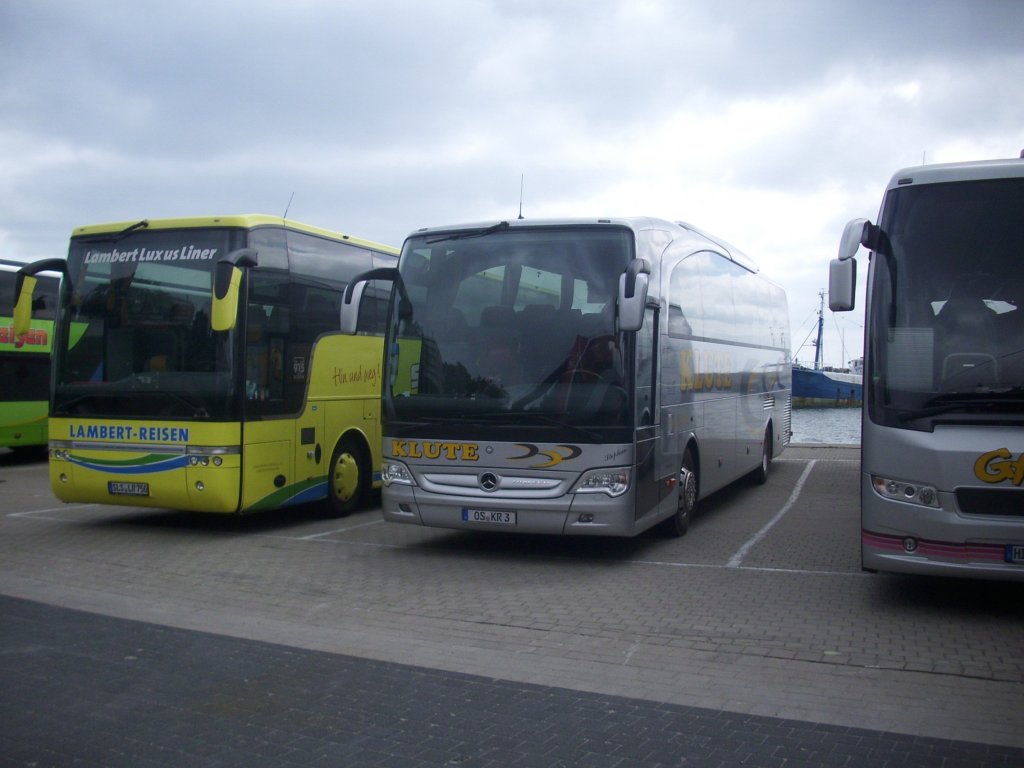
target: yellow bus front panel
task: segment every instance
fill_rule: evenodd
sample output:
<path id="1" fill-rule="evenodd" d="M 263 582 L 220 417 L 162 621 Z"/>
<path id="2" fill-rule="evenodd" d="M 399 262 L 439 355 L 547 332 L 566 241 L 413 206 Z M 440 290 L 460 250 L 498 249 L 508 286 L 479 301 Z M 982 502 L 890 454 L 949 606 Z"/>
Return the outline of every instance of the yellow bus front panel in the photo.
<path id="1" fill-rule="evenodd" d="M 61 501 L 152 507 L 209 512 L 231 513 L 239 511 L 240 463 L 240 429 L 238 424 L 189 424 L 132 420 L 52 418 L 50 422 L 50 478 L 53 491 Z"/>

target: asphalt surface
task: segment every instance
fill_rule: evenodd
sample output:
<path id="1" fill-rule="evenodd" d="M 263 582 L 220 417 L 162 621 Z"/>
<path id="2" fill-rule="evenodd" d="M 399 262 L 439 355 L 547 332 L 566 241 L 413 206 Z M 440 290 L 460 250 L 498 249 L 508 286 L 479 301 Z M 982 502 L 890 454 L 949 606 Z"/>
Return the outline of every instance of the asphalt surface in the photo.
<path id="1" fill-rule="evenodd" d="M 849 449 L 791 447 L 774 465 L 767 486 L 733 488 L 707 501 L 684 539 L 588 540 L 467 534 L 382 523 L 376 508 L 339 520 L 324 520 L 313 508 L 229 520 L 140 508 L 60 504 L 50 495 L 44 464 L 0 454 L 0 691 L 0 765 L 727 766 L 1024 766 L 1024 590 L 1017 584 L 862 575 L 857 559 L 857 454 Z"/>

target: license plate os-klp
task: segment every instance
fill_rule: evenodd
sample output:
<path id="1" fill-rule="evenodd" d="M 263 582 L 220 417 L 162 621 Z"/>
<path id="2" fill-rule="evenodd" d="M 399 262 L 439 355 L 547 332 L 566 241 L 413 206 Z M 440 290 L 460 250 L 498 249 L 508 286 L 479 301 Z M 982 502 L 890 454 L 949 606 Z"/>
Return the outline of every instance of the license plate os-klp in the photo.
<path id="1" fill-rule="evenodd" d="M 462 519 L 466 522 L 473 522 L 498 525 L 507 525 L 512 526 L 516 525 L 516 512 L 512 511 L 487 510 L 463 508 L 462 513 Z"/>
<path id="2" fill-rule="evenodd" d="M 1007 545 L 1005 551 L 1005 561 L 1009 563 L 1024 564 L 1024 544 L 1018 545 Z"/>
<path id="3" fill-rule="evenodd" d="M 108 492 L 112 495 L 135 496 L 149 496 L 149 484 L 144 482 L 120 482 L 112 481 L 108 483 Z"/>

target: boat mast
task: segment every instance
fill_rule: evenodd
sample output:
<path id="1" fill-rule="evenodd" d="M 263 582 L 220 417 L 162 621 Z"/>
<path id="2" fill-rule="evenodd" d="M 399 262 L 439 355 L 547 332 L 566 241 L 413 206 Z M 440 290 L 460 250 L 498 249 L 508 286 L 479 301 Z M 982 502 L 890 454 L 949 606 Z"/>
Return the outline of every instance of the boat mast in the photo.
<path id="1" fill-rule="evenodd" d="M 818 313 L 817 334 L 816 342 L 814 342 L 815 350 L 814 370 L 821 370 L 822 352 L 823 315 L 825 291 L 819 292 L 820 301 L 820 305 Z"/>

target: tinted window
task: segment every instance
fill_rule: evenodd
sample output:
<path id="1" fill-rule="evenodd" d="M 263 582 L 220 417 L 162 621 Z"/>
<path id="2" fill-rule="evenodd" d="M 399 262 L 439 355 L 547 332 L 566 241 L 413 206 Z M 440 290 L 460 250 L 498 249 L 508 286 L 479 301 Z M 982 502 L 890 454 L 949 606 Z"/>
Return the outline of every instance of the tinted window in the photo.
<path id="1" fill-rule="evenodd" d="M 1024 385 L 1024 282 L 1020 268 L 1020 254 L 1024 252 L 1024 179 L 1009 179 L 905 186 L 887 194 L 880 224 L 889 242 L 872 256 L 871 313 L 867 352 L 871 375 L 864 383 L 872 388 L 869 413 L 874 421 L 903 428 L 932 429 L 933 419 L 952 418 L 950 409 L 935 411 L 933 398 L 961 397 L 965 401 L 1005 398 L 1007 410 Z M 979 408 L 977 413 L 954 413 L 956 419 L 986 418 Z M 921 418 L 907 418 L 908 413 L 919 413 Z"/>
<path id="2" fill-rule="evenodd" d="M 370 251 L 351 245 L 304 233 L 288 230 L 287 241 L 292 271 L 329 282 L 346 284 L 356 275 L 370 268 L 372 263 Z"/>

